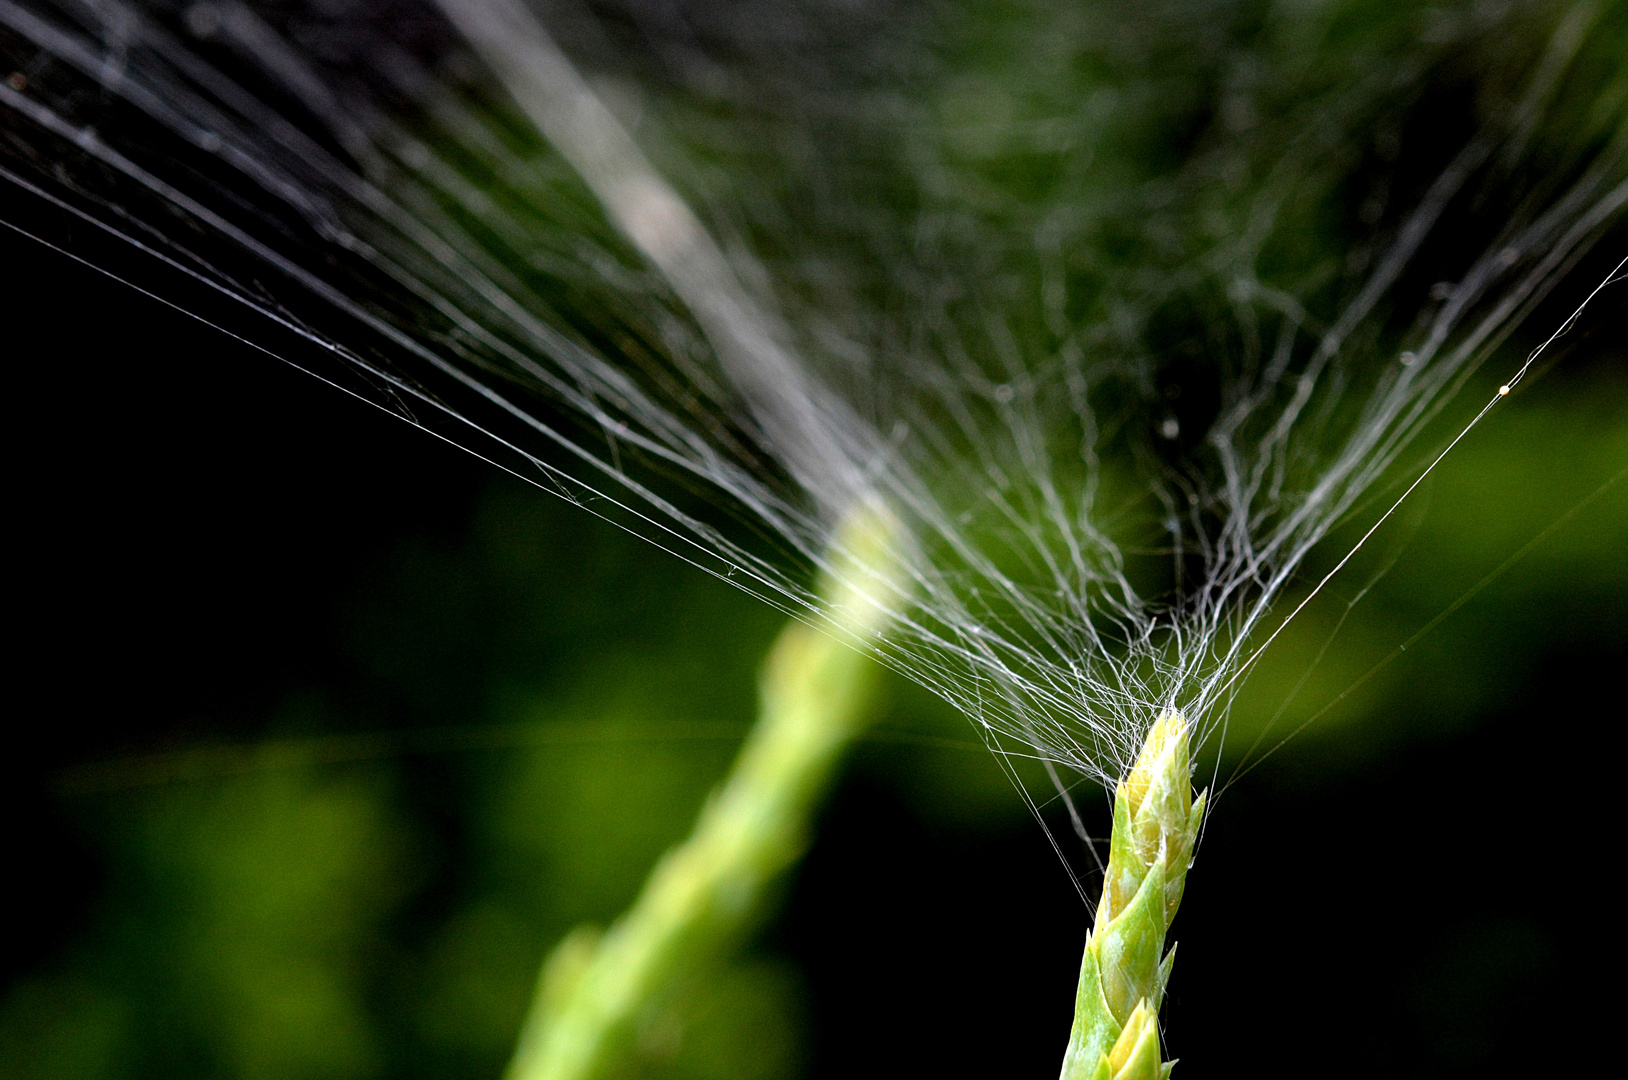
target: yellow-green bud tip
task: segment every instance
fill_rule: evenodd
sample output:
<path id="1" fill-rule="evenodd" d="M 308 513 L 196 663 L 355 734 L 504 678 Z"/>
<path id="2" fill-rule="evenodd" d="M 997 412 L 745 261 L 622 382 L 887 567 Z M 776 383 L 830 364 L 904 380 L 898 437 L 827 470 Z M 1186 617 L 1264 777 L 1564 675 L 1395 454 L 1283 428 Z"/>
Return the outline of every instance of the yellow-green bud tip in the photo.
<path id="1" fill-rule="evenodd" d="M 1177 763 L 1174 759 L 1179 755 L 1182 765 L 1186 764 L 1189 727 L 1181 710 L 1169 710 L 1162 714 L 1149 730 L 1135 764 L 1123 780 L 1126 799 L 1133 814 L 1139 811 L 1156 779 L 1171 771 Z M 1184 768 L 1182 779 L 1186 779 Z"/>
<path id="2" fill-rule="evenodd" d="M 1161 1071 L 1156 1014 L 1150 1009 L 1146 998 L 1138 1001 L 1113 1047 L 1105 1056 L 1108 1076 L 1113 1080 L 1157 1080 Z"/>
<path id="3" fill-rule="evenodd" d="M 1162 857 L 1165 869 L 1165 923 L 1173 918 L 1180 899 L 1202 809 L 1202 801 L 1195 807 L 1190 779 L 1189 740 L 1192 728 L 1179 710 L 1167 710 L 1150 728 L 1138 758 L 1119 786 L 1118 795 L 1126 811 L 1123 829 L 1116 823 L 1116 839 L 1110 862 L 1112 868 L 1104 895 L 1111 915 L 1123 910 L 1153 864 Z"/>
<path id="4" fill-rule="evenodd" d="M 1160 1062 L 1156 1018 L 1174 956 L 1165 952 L 1166 935 L 1180 902 L 1205 802 L 1203 795 L 1194 800 L 1189 774 L 1191 726 L 1180 711 L 1168 710 L 1151 725 L 1134 765 L 1117 786 L 1111 843 L 1102 896 L 1082 961 L 1075 1020 L 1060 1080 L 1167 1080 L 1170 1064 Z"/>

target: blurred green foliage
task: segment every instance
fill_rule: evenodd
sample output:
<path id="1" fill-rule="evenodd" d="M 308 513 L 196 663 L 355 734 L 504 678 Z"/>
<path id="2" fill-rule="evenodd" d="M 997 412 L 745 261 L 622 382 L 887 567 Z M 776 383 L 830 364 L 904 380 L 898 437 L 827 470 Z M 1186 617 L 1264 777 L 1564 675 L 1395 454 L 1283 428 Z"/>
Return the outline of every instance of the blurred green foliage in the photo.
<path id="1" fill-rule="evenodd" d="M 262 758 L 153 744 L 154 757 L 61 775 L 58 802 L 91 841 L 104 869 L 83 920 L 63 946 L 18 976 L 0 1004 L 0 1074 L 21 1079 L 173 1076 L 243 1078 L 495 1077 L 501 1072 L 547 951 L 578 923 L 606 924 L 630 902 L 658 854 L 685 834 L 754 715 L 755 672 L 782 616 L 731 588 L 543 493 L 493 479 L 475 511 L 450 531 L 414 527 L 369 555 L 310 618 L 342 626 L 333 674 L 266 697 L 245 678 L 231 726 L 295 750 Z M 1584 642 L 1596 654 L 1628 657 L 1628 481 L 1613 485 L 1399 657 L 1397 648 L 1628 465 L 1628 383 L 1621 343 L 1595 339 L 1507 401 L 1449 458 L 1407 508 L 1270 649 L 1235 703 L 1218 777 L 1300 733 L 1264 765 L 1314 787 L 1466 731 L 1546 677 L 1545 664 Z M 1143 183 L 1192 148 L 1159 125 L 1202 122 L 1213 26 L 1180 21 L 1180 34 L 1118 54 L 1105 46 L 1088 70 L 1069 71 L 1067 49 L 1032 62 L 996 42 L 1006 5 L 966 31 L 966 78 L 944 89 L 945 154 L 964 159 L 953 194 L 1021 221 L 1073 160 L 1039 121 L 1057 110 L 1025 84 L 1087 100 L 1080 123 L 1110 129 L 1084 191 L 1125 217 L 1148 211 Z M 744 955 L 685 983 L 643 1022 L 629 1075 L 770 1080 L 808 1073 L 821 1022 L 804 971 L 787 955 L 773 915 Z M 884 790 L 934 833 L 1015 848 L 1039 830 L 1011 783 L 961 720 L 923 689 L 892 680 L 884 722 L 854 759 L 851 784 Z M 1473 995 L 1487 971 L 1536 967 L 1545 947 L 1526 924 L 1491 920 L 1446 943 L 1443 982 L 1410 989 L 1451 1039 L 1466 1041 L 1454 995 Z M 1181 263 L 1204 238 L 1196 220 L 1228 234 L 1248 199 L 1222 183 L 1154 258 L 1107 221 L 1098 254 L 1104 320 L 1122 292 L 1152 312 L 1170 283 L 1119 276 L 1122 262 Z M 1264 260 L 1312 281 L 1345 247 L 1337 223 L 1307 211 L 1308 228 L 1286 230 Z M 993 923 L 961 931 L 1077 962 L 1078 941 L 1029 940 L 1025 927 Z M 1010 993 L 969 968 L 965 985 L 920 986 L 921 994 L 977 998 Z M 1200 854 L 1191 904 L 1230 880 Z M 1308 586 L 1356 536 L 1343 531 L 1308 568 Z M 1254 7 L 1239 4 L 1223 20 L 1240 37 L 1254 32 Z M 1358 44 L 1403 31 L 1382 20 L 1348 31 Z M 1238 109 L 1271 107 L 1271 87 L 1230 98 Z M 1031 793 L 1047 789 L 1033 762 L 1011 762 Z M 1497 383 L 1489 373 L 1459 403 L 1476 407 Z M 899 1026 L 900 1041 L 955 1036 Z M 1360 70 L 1373 59 L 1356 49 L 1336 53 Z M 1043 815 L 1059 836 L 1067 830 L 1053 805 Z M 1066 981 L 1055 1048 L 1066 1038 Z M 864 903 L 868 880 L 843 883 Z M 1514 347 L 1488 367 L 1507 373 Z M 278 504 L 301 513 L 297 490 Z M 1293 55 L 1293 40 L 1262 43 Z M 130 702 L 133 715 L 165 703 Z"/>
<path id="2" fill-rule="evenodd" d="M 1613 481 L 1628 464 L 1628 417 L 1622 407 L 1628 387 L 1620 368 L 1604 366 L 1528 386 L 1522 397 L 1507 401 L 1442 464 L 1364 560 L 1347 568 L 1324 601 L 1310 606 L 1268 653 L 1241 696 L 1228 749 L 1241 755 L 1296 685 L 1304 684 L 1263 744 L 1269 747 L 1307 716 L 1333 704 L 1303 735 L 1323 753 L 1354 763 L 1410 739 L 1448 736 L 1513 697 L 1524 683 L 1540 679 L 1553 640 L 1584 630 L 1604 652 L 1628 648 L 1623 622 L 1606 614 L 1628 590 L 1628 477 Z M 1557 528 L 1404 654 L 1396 650 L 1553 525 Z M 1352 529 L 1334 533 L 1317 562 L 1324 569 L 1357 538 Z M 1387 666 L 1350 689 L 1381 662 Z M 1465 406 L 1486 400 L 1470 394 Z"/>
<path id="3" fill-rule="evenodd" d="M 294 775 L 280 772 L 162 790 L 121 800 L 112 815 L 98 815 L 116 880 L 110 906 L 64 968 L 15 987 L 2 1017 L 7 1074 L 15 1076 L 140 1075 L 153 1066 L 143 1059 L 151 1046 L 165 1047 L 165 1069 L 245 1077 L 362 1076 L 375 1074 L 382 1058 L 363 995 L 364 975 L 385 918 L 402 896 L 407 851 L 403 825 L 393 814 L 379 777 Z"/>
<path id="4" fill-rule="evenodd" d="M 506 1058 L 545 951 L 578 922 L 606 923 L 628 904 L 657 855 L 684 834 L 753 714 L 754 669 L 780 618 L 736 592 L 544 495 L 496 483 L 459 539 L 404 538 L 341 603 L 352 653 L 382 711 L 426 733 L 406 750 L 388 738 L 352 746 L 351 760 L 155 782 L 149 769 L 129 785 L 70 797 L 74 812 L 106 854 L 109 875 L 90 924 L 62 954 L 9 989 L 0 1016 L 0 1060 L 8 1077 L 192 1075 L 230 1077 L 496 1076 Z M 1537 383 L 1506 403 L 1439 471 L 1411 520 L 1398 523 L 1369 567 L 1355 567 L 1274 646 L 1234 711 L 1228 766 L 1304 678 L 1263 748 L 1323 707 L 1496 566 L 1628 464 L 1623 374 L 1609 367 Z M 1621 623 L 1598 615 L 1628 592 L 1628 484 L 1615 484 L 1426 638 L 1288 744 L 1298 768 L 1339 773 L 1415 740 L 1447 737 L 1543 672 L 1532 668 L 1579 626 L 1619 636 L 1605 646 L 1628 652 Z M 806 998 L 794 965 L 760 949 L 689 984 L 641 1027 L 639 1074 L 704 1078 L 797 1076 L 805 1065 Z M 917 688 L 893 682 L 885 722 L 855 766 L 944 830 L 1005 834 L 1037 829 L 1008 782 L 957 719 Z M 265 710 L 266 729 L 346 730 L 344 714 L 312 715 L 309 693 Z M 509 745 L 475 750 L 451 742 L 437 725 L 502 725 Z M 1313 661 L 1366 578 L 1393 559 L 1314 668 Z"/>

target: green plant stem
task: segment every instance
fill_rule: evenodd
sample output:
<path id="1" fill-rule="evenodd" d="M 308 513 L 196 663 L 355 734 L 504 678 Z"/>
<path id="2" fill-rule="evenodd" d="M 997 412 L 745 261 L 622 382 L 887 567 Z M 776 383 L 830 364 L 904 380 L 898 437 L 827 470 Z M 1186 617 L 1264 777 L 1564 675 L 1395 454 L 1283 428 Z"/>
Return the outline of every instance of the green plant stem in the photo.
<path id="1" fill-rule="evenodd" d="M 760 682 L 760 714 L 726 780 L 707 800 L 691 836 L 661 857 L 633 906 L 602 935 L 584 927 L 572 932 L 546 961 L 533 1002 L 506 1080 L 585 1080 L 603 1072 L 647 1004 L 674 979 L 716 949 L 749 918 L 766 886 L 799 857 L 806 845 L 809 818 L 846 747 L 865 726 L 877 672 L 875 663 L 856 648 L 873 644 L 885 625 L 884 592 L 890 585 L 894 533 L 886 512 L 867 507 L 852 515 L 839 534 L 841 576 L 824 579 L 820 590 L 830 612 L 830 624 L 820 628 L 794 621 L 779 636 L 767 660 Z"/>
<path id="2" fill-rule="evenodd" d="M 1116 789 L 1109 861 L 1093 928 L 1084 949 L 1073 1025 L 1060 1080 L 1165 1080 L 1175 1062 L 1162 1062 L 1159 1048 L 1157 1016 L 1175 955 L 1164 951 L 1166 936 L 1180 902 L 1206 800 L 1204 794 L 1194 801 L 1190 779 L 1189 727 L 1180 711 L 1163 714 L 1150 730 L 1136 763 Z"/>

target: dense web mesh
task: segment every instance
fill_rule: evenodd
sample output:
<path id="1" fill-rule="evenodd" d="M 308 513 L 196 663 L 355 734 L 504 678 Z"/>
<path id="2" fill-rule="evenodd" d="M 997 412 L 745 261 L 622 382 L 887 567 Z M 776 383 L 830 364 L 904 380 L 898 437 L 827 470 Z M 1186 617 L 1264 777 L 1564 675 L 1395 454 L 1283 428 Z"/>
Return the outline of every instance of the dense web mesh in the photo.
<path id="1" fill-rule="evenodd" d="M 1421 433 L 1527 314 L 1620 219 L 1628 188 L 1624 4 L 1141 3 L 725 4 L 620 0 L 538 14 L 517 0 L 261 3 L 0 0 L 3 219 L 603 514 L 793 613 L 818 613 L 808 571 L 841 567 L 842 522 L 875 511 L 897 522 L 902 574 L 877 570 L 869 586 L 895 614 L 880 658 L 964 710 L 992 746 L 1104 781 L 1121 774 L 1159 710 L 1180 707 L 1209 739 L 1313 548 L 1387 482 L 1418 475 Z"/>

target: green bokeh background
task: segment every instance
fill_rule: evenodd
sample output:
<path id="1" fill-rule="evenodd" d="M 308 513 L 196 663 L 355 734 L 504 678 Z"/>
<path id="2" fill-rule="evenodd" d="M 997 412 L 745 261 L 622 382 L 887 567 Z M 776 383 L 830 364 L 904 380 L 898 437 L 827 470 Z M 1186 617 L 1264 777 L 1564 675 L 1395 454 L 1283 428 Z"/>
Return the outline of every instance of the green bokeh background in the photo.
<path id="1" fill-rule="evenodd" d="M 576 925 L 613 920 L 663 850 L 684 835 L 753 718 L 755 673 L 782 617 L 728 584 L 25 239 L 4 235 L 17 374 L 14 750 L 6 756 L 11 941 L 0 1000 L 0 1075 L 21 1079 L 186 1077 L 257 1080 L 497 1077 L 506 1061 L 545 953 Z M 1236 702 L 1225 749 L 1202 773 L 1221 786 L 1173 936 L 1181 943 L 1165 1028 L 1183 1075 L 1480 1076 L 1600 1071 L 1606 1001 L 1582 990 L 1621 931 L 1620 904 L 1600 882 L 1615 846 L 1620 676 L 1628 651 L 1628 480 L 1628 311 L 1619 282 L 1540 369 L 1454 452 L 1370 546 L 1272 647 Z M 873 733 L 852 754 L 804 864 L 780 888 L 742 951 L 695 974 L 645 1015 L 620 1075 L 717 1080 L 886 1075 L 1049 1076 L 1061 1058 L 1087 912 L 1068 875 L 1090 866 L 1054 803 L 1042 811 L 1062 856 L 964 720 L 921 688 L 888 678 Z M 1622 253 L 1620 227 L 1531 321 L 1532 334 L 1556 325 Z M 1518 337 L 1493 358 L 1434 435 L 1488 399 L 1532 342 Z M 962 149 L 1015 192 L 1038 173 L 974 140 Z M 1137 104 L 1155 118 L 1192 111 L 1177 83 Z M 1162 144 L 1117 150 L 1139 178 L 1165 169 Z M 1334 240 L 1296 232 L 1284 263 L 1315 261 Z M 1356 537 L 1339 532 L 1308 567 L 1303 591 Z M 975 80 L 945 110 L 993 107 Z M 973 134 L 1005 120 L 971 115 L 956 122 Z M 1105 801 L 1088 791 L 1082 805 L 1100 827 Z"/>
<path id="2" fill-rule="evenodd" d="M 64 386 L 54 364 L 35 376 L 61 432 L 22 491 L 30 553 L 20 700 L 33 700 L 12 765 L 14 943 L 0 1018 L 0 1072 L 21 1077 L 492 1077 L 502 1068 L 544 952 L 577 923 L 606 923 L 629 902 L 659 851 L 683 835 L 752 717 L 754 672 L 781 619 L 767 607 L 557 499 L 496 474 L 391 419 L 98 281 L 90 272 L 13 240 L 42 290 L 96 295 L 110 324 L 53 329 L 52 353 L 94 373 L 126 319 L 145 319 L 175 345 L 133 386 L 105 375 Z M 1261 1055 L 1256 1074 L 1302 1074 L 1305 1049 L 1344 1044 L 1383 1011 L 1390 1033 L 1317 1070 L 1338 1076 L 1392 1060 L 1397 1075 L 1486 1074 L 1539 1056 L 1578 945 L 1616 926 L 1610 904 L 1563 885 L 1617 841 L 1601 806 L 1615 788 L 1608 689 L 1624 656 L 1628 487 L 1620 482 L 1563 518 L 1628 464 L 1620 301 L 1611 301 L 1557 366 L 1508 400 L 1452 455 L 1380 543 L 1275 645 L 1236 708 L 1229 750 L 1241 750 L 1303 679 L 1265 747 L 1332 702 L 1326 713 L 1221 795 L 1191 879 L 1167 1034 L 1192 1071 L 1229 1070 L 1239 1054 Z M 712 1078 L 872 1074 L 927 1062 L 971 1076 L 983 1061 L 1050 1069 L 1066 1035 L 1068 987 L 1087 916 L 1036 822 L 964 723 L 921 689 L 891 680 L 876 731 L 851 760 L 814 849 L 740 956 L 697 977 L 643 1023 L 634 1074 Z M 1529 541 L 1560 521 L 1547 538 L 1357 690 L 1338 696 Z M 1317 663 L 1312 662 L 1374 566 L 1394 559 Z M 255 409 L 205 409 L 199 390 L 254 395 Z M 1263 1042 L 1262 1017 L 1287 1007 L 1295 1023 Z M 1077 870 L 1085 860 L 1048 810 Z"/>

